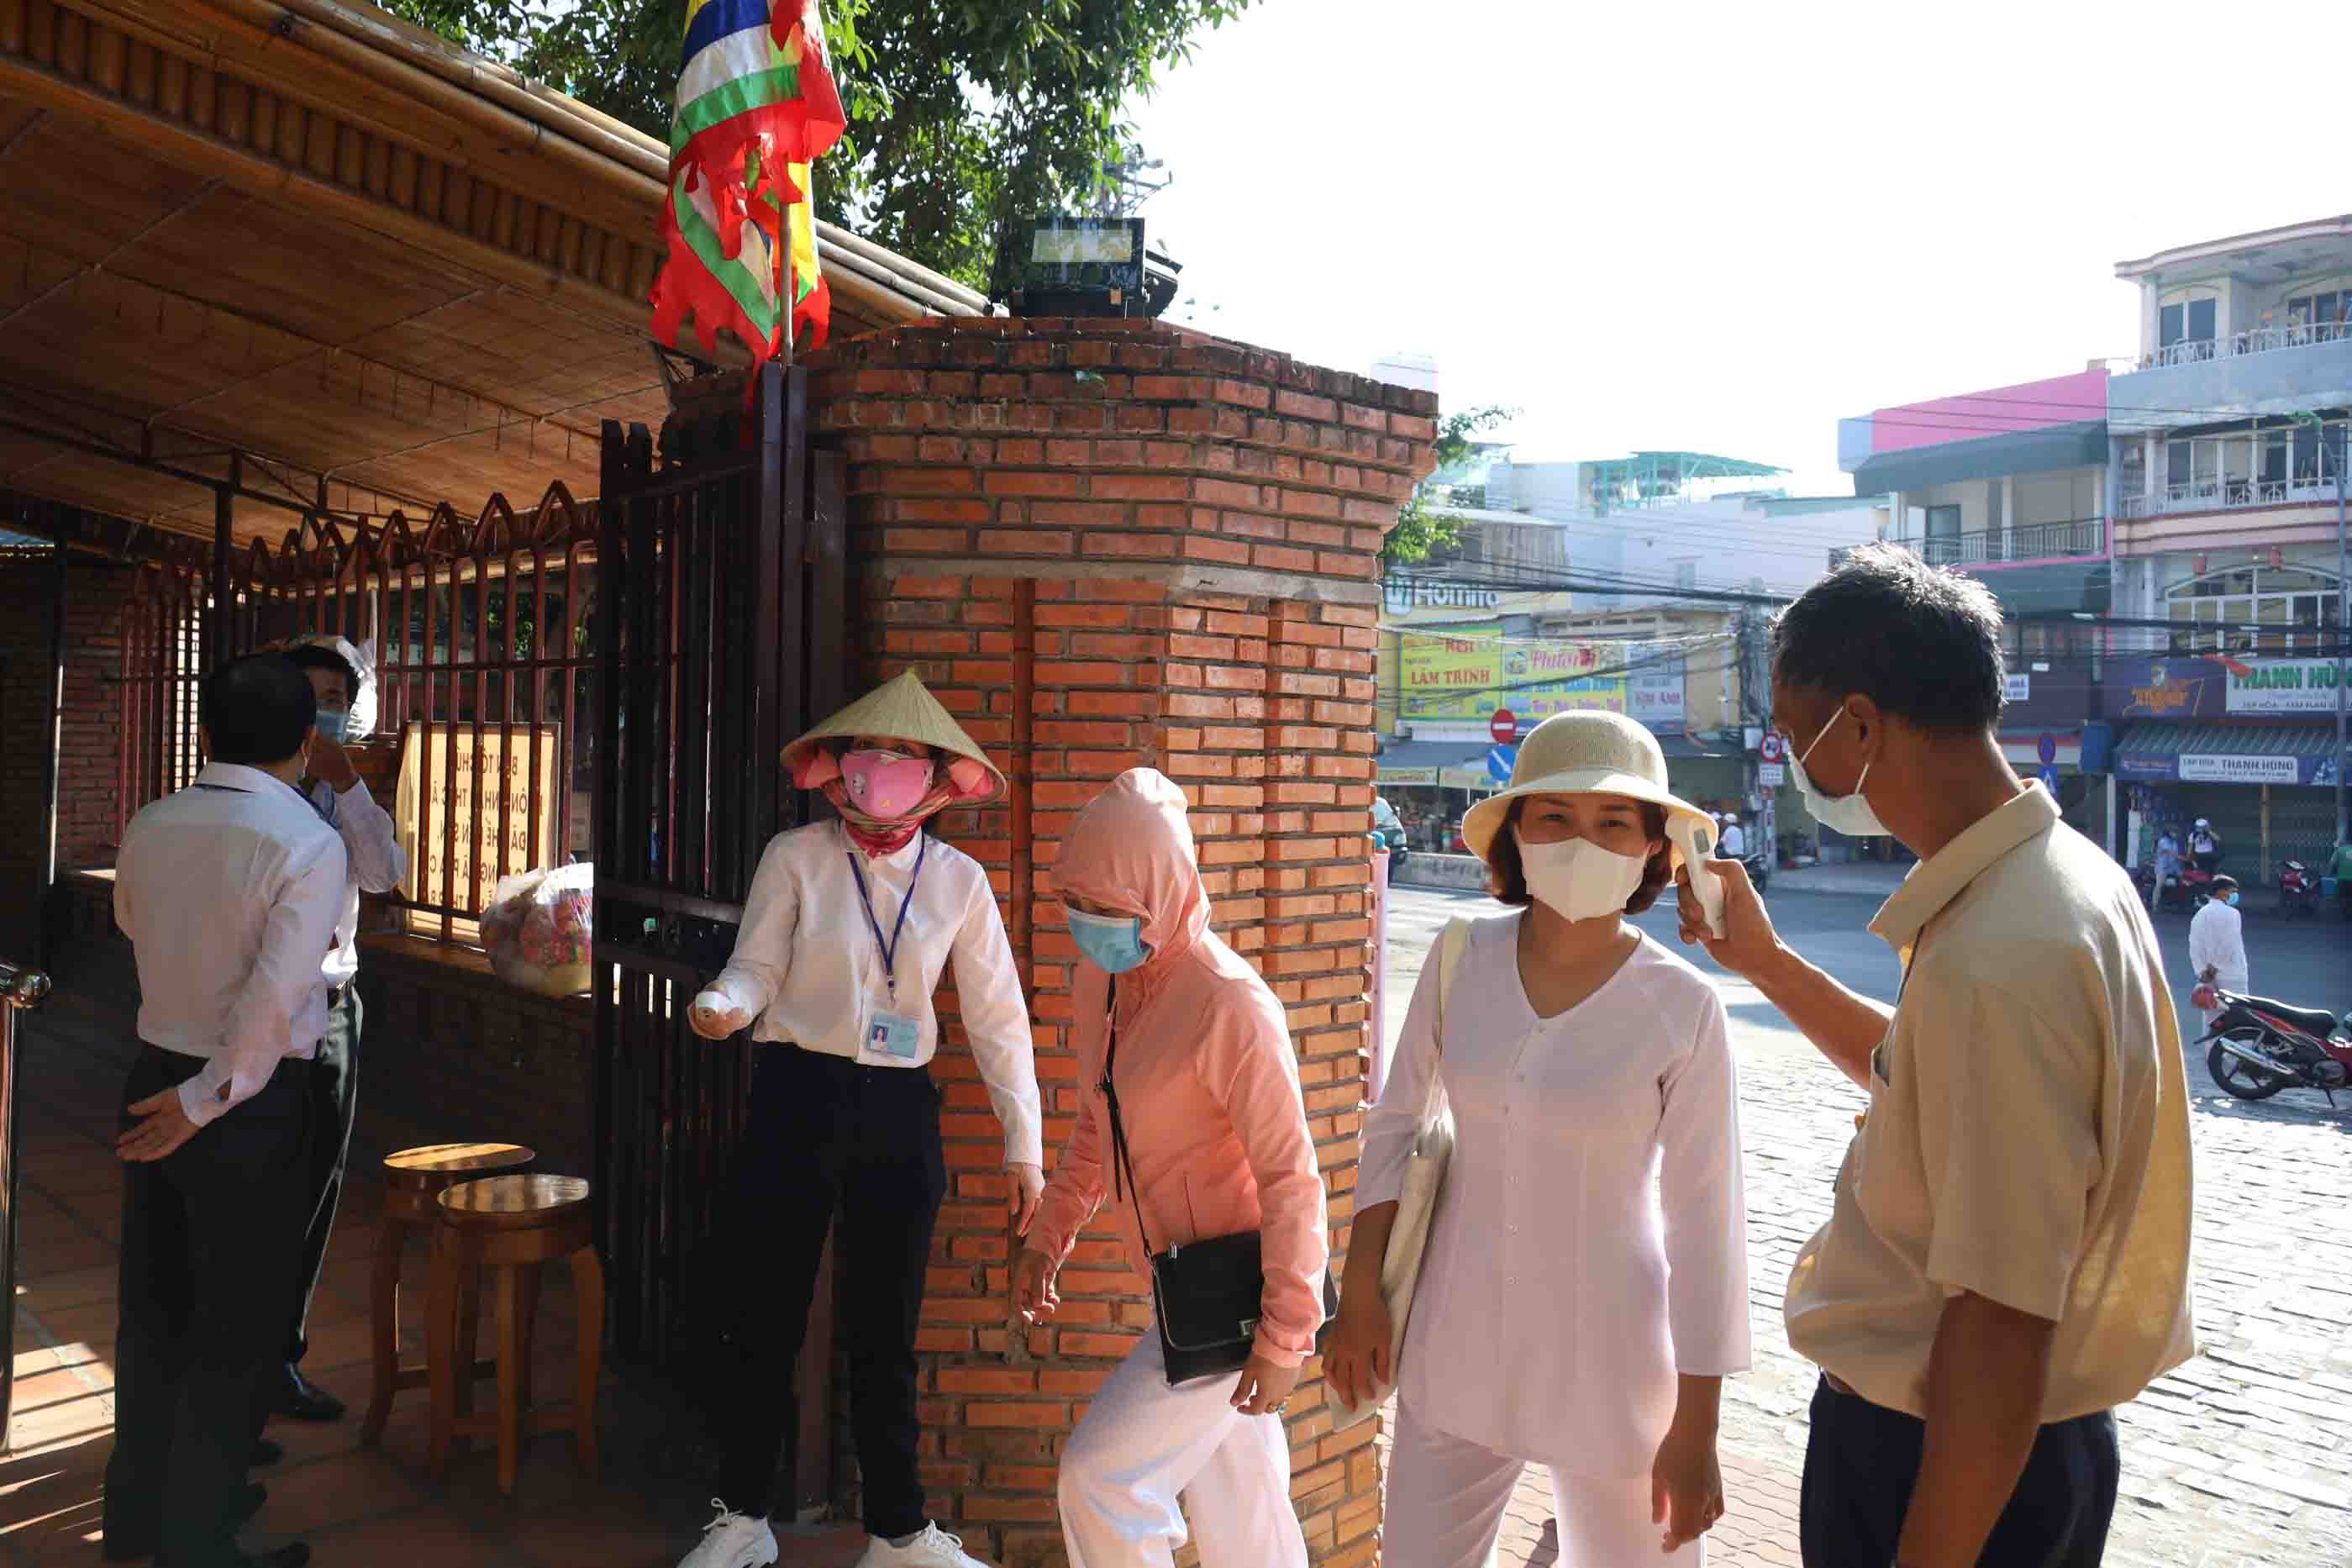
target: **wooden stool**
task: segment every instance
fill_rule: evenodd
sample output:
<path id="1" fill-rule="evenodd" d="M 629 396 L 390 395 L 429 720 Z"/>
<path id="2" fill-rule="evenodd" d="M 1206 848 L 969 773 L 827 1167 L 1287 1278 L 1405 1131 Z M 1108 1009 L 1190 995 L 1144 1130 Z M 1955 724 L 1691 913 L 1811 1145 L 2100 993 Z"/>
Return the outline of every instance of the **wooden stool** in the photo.
<path id="1" fill-rule="evenodd" d="M 455 1183 L 521 1169 L 536 1158 L 531 1148 L 506 1143 L 452 1143 L 412 1148 L 391 1154 L 383 1162 L 386 1192 L 374 1249 L 371 1297 L 373 1356 L 373 1386 L 362 1432 L 362 1443 L 379 1441 L 396 1393 L 427 1385 L 426 1366 L 400 1366 L 399 1291 L 404 1246 L 412 1231 L 431 1234 L 438 1227 L 438 1194 Z M 470 1279 L 460 1310 L 466 1324 L 458 1338 L 470 1352 L 477 1341 L 478 1313 Z M 481 1363 L 478 1375 L 489 1375 L 492 1364 Z M 470 1383 L 461 1397 L 470 1400 Z"/>
<path id="2" fill-rule="evenodd" d="M 429 1459 L 436 1474 L 446 1476 L 455 1438 L 497 1436 L 499 1488 L 503 1495 L 513 1493 L 523 1434 L 571 1433 L 583 1468 L 593 1480 L 599 1470 L 595 1422 L 604 1312 L 603 1269 L 593 1242 L 590 1183 L 577 1177 L 533 1174 L 499 1176 L 451 1185 L 439 1194 L 428 1322 L 432 1424 Z M 577 1375 L 574 1401 L 566 1408 L 528 1412 L 531 1328 L 537 1307 L 541 1264 L 566 1258 L 571 1262 L 577 1318 Z M 474 1416 L 460 1408 L 460 1391 L 477 1373 L 463 1331 L 462 1308 L 467 1279 L 478 1270 L 489 1270 L 496 1308 L 498 1408 L 494 1414 Z"/>

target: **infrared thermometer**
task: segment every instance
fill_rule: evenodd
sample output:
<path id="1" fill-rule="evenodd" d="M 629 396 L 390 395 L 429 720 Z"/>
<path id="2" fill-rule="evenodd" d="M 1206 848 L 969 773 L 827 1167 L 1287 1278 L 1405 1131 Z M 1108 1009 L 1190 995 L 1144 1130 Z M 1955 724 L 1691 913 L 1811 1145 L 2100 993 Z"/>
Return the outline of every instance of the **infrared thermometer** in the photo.
<path id="1" fill-rule="evenodd" d="M 1709 933 L 1718 941 L 1726 935 L 1724 921 L 1725 896 L 1720 879 L 1708 864 L 1716 851 L 1717 837 L 1715 824 L 1677 815 L 1669 819 L 1668 836 L 1679 848 L 1689 875 L 1690 885 L 1706 919 Z"/>

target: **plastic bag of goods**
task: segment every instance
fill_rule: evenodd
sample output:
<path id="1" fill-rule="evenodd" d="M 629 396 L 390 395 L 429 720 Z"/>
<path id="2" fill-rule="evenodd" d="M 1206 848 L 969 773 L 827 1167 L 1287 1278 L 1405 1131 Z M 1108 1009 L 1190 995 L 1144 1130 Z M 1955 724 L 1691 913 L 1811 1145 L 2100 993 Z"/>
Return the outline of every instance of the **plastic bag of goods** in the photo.
<path id="1" fill-rule="evenodd" d="M 592 988 L 593 872 L 591 864 L 579 863 L 502 878 L 480 920 L 483 942 L 495 973 L 508 984 L 542 995 L 562 997 Z"/>

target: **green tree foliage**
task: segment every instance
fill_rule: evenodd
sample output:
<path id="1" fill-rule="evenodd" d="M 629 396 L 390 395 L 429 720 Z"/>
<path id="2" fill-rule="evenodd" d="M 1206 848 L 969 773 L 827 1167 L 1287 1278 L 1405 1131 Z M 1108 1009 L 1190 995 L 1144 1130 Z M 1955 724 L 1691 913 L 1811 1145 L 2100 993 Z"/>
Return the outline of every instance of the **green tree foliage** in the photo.
<path id="1" fill-rule="evenodd" d="M 992 295 L 1007 291 L 1019 227 L 1033 217 L 1088 203 L 1104 167 L 1133 141 L 1127 107 L 1152 89 L 1159 68 L 1189 59 L 1198 35 L 1243 12 L 1252 0 L 825 0 L 830 59 L 852 122 L 848 139 L 817 171 L 818 210 L 869 238 Z M 557 15 L 547 0 L 386 0 L 392 11 L 667 141 L 688 0 L 582 0 Z"/>
<path id="2" fill-rule="evenodd" d="M 1450 551 L 1458 544 L 1464 518 L 1429 506 L 1423 489 L 1419 489 L 1400 511 L 1399 521 L 1385 541 L 1382 554 L 1384 566 L 1408 565 L 1427 560 L 1432 554 Z M 1436 474 L 1468 459 L 1477 437 L 1518 417 L 1519 408 L 1502 405 L 1485 405 L 1442 416 L 1434 447 Z"/>

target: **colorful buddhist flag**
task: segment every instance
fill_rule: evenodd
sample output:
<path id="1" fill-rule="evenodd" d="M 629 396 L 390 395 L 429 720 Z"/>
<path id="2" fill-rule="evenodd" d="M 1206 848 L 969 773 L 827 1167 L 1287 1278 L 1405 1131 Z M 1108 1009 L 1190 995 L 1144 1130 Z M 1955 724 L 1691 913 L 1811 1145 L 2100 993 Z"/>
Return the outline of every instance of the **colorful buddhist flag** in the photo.
<path id="1" fill-rule="evenodd" d="M 663 216 L 668 258 L 652 293 L 654 335 L 672 348 L 688 314 L 706 349 L 722 328 L 734 331 L 761 362 L 783 349 L 786 331 L 813 346 L 822 342 L 830 321 L 830 295 L 820 267 L 812 202 L 812 164 L 845 132 L 845 114 L 825 63 L 819 0 L 690 0 L 671 138 L 670 194 Z"/>

